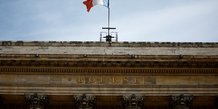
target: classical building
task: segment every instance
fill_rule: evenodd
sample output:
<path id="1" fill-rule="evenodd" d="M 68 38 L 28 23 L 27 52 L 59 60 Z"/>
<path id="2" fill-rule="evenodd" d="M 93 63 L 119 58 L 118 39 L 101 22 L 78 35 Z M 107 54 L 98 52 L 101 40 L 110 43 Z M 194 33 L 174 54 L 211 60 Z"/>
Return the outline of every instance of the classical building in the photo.
<path id="1" fill-rule="evenodd" d="M 122 42 L 112 44 L 97 42 L 52 42 L 25 42 L 19 41 L 15 42 L 7 41 L 0 41 L 0 108 L 3 109 L 218 109 L 218 43 L 173 43 L 165 42 L 161 43 L 139 42 Z"/>

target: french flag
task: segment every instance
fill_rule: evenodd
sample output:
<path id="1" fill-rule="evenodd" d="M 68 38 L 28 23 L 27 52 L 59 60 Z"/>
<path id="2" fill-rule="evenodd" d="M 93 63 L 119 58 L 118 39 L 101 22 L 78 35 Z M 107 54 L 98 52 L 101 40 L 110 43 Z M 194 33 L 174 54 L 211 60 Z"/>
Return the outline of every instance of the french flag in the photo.
<path id="1" fill-rule="evenodd" d="M 88 12 L 92 9 L 91 8 L 97 5 L 101 5 L 109 8 L 109 5 L 108 0 L 87 0 L 83 2 L 84 6 L 85 4 Z"/>

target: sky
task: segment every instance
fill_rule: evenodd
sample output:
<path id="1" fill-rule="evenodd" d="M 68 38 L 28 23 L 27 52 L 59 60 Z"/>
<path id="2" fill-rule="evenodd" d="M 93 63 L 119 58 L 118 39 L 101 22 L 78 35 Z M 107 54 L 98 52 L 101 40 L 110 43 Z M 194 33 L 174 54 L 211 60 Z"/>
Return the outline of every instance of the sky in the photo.
<path id="1" fill-rule="evenodd" d="M 118 32 L 119 41 L 162 42 L 218 42 L 218 0 L 110 0 L 111 18 L 111 26 L 118 28 L 112 31 Z M 86 8 L 83 4 L 83 0 L 0 0 L 0 40 L 8 40 L 15 41 L 19 40 L 28 41 L 99 41 L 100 32 L 105 32 L 100 28 L 107 26 L 107 8 L 103 6 L 94 6 L 88 14 Z"/>

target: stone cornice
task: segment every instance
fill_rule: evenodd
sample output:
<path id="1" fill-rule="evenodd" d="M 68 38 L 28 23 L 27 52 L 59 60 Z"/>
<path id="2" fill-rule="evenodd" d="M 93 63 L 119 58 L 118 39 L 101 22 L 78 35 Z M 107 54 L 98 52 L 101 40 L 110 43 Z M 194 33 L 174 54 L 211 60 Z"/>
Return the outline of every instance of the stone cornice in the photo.
<path id="1" fill-rule="evenodd" d="M 19 60 L 31 59 L 38 60 L 46 60 L 57 59 L 55 60 L 65 59 L 70 60 L 68 59 L 79 60 L 104 60 L 102 59 L 117 60 L 128 59 L 128 61 L 135 60 L 211 60 L 215 61 L 218 60 L 218 55 L 136 55 L 132 54 L 126 55 L 109 55 L 91 54 L 14 54 L 7 53 L 3 54 L 0 54 L 0 59 L 4 59 Z"/>
<path id="2" fill-rule="evenodd" d="M 218 43 L 216 42 L 117 42 L 119 43 L 114 43 L 110 46 L 113 47 L 189 47 L 187 48 L 191 47 L 195 48 L 197 47 L 208 48 L 216 48 L 218 47 Z M 67 46 L 76 47 L 96 47 L 98 46 L 103 47 L 107 47 L 109 46 L 108 43 L 102 42 L 89 42 L 71 41 L 33 41 L 29 42 L 19 41 L 0 41 L 0 46 L 58 46 L 58 47 L 62 46 L 67 47 Z"/>

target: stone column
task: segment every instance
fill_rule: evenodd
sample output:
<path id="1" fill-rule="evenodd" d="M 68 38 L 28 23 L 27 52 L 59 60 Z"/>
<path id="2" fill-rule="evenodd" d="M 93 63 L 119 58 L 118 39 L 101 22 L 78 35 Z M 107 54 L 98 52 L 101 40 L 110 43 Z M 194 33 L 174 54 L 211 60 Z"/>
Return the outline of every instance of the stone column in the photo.
<path id="1" fill-rule="evenodd" d="M 47 96 L 43 94 L 33 93 L 27 93 L 29 94 L 25 94 L 26 102 L 29 107 L 29 109 L 44 109 L 45 107 L 48 103 L 48 97 Z"/>
<path id="2" fill-rule="evenodd" d="M 176 96 L 171 96 L 170 104 L 173 109 L 190 109 L 190 107 L 192 104 L 193 96 L 189 95 L 182 95 L 184 94 Z"/>
<path id="3" fill-rule="evenodd" d="M 131 94 L 133 95 L 123 96 L 123 105 L 124 109 L 142 109 L 144 105 L 143 101 L 143 97 L 141 96 L 136 96 L 135 94 Z"/>
<path id="4" fill-rule="evenodd" d="M 216 97 L 214 103 L 215 101 L 214 107 L 215 105 L 215 109 L 218 109 L 218 97 Z"/>
<path id="5" fill-rule="evenodd" d="M 3 100 L 1 96 L 0 97 L 0 109 L 2 109 L 3 105 Z"/>
<path id="6" fill-rule="evenodd" d="M 96 97 L 92 96 L 88 96 L 84 94 L 83 95 L 77 96 L 74 97 L 76 102 L 76 105 L 78 109 L 94 109 L 95 107 L 96 101 Z"/>

